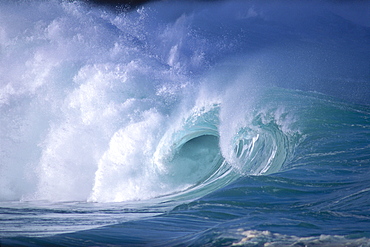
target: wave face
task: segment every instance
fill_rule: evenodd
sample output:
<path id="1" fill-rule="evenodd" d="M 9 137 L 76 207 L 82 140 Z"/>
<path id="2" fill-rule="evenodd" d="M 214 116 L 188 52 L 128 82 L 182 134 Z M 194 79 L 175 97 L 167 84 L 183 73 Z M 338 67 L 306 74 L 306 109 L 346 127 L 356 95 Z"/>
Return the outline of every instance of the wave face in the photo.
<path id="1" fill-rule="evenodd" d="M 84 2 L 54 1 L 3 1 L 0 5 L 0 94 L 1 128 L 0 177 L 2 214 L 6 216 L 2 230 L 10 235 L 41 235 L 40 226 L 49 234 L 73 231 L 130 220 L 132 211 L 138 218 L 171 210 L 170 217 L 175 217 L 179 211 L 186 215 L 208 205 L 217 197 L 224 210 L 236 210 L 234 203 L 245 197 L 229 198 L 239 191 L 253 191 L 248 184 L 254 178 L 262 185 L 254 192 L 262 195 L 266 192 L 263 188 L 280 191 L 288 198 L 291 190 L 300 200 L 310 193 L 304 189 L 306 185 L 320 188 L 344 186 L 342 179 L 347 176 L 349 184 L 362 183 L 344 195 L 337 195 L 339 205 L 349 198 L 366 196 L 369 184 L 361 179 L 369 170 L 370 41 L 370 22 L 366 10 L 368 3 L 293 2 L 229 1 L 205 2 L 199 1 L 153 2 L 129 11 L 118 13 L 105 7 L 91 6 Z M 237 231 L 230 235 L 235 244 L 247 244 L 255 238 L 299 241 L 296 232 L 280 232 L 277 227 L 263 228 L 261 224 L 248 225 L 239 222 L 242 227 L 279 232 Z M 42 220 L 51 212 L 61 220 L 64 211 L 73 216 L 56 230 L 54 222 L 47 226 L 30 224 L 24 232 L 17 232 L 11 222 L 11 210 L 21 211 L 20 222 L 25 221 L 31 207 Z M 190 240 L 183 237 L 177 241 L 204 245 L 203 234 Z M 304 176 L 314 177 L 311 173 L 317 174 L 319 181 L 313 185 Z M 90 219 L 77 220 L 82 214 L 91 215 Z M 329 191 L 324 201 L 335 200 Z M 219 215 L 209 221 L 219 225 Z M 364 220 L 364 227 L 369 226 L 368 213 Z M 340 236 L 332 236 L 333 241 L 342 241 Z M 307 227 L 319 225 L 308 220 Z M 110 211 L 108 219 L 100 213 Z M 360 205 L 365 207 L 369 204 L 361 200 Z M 306 205 L 318 203 L 315 198 Z M 271 195 L 259 198 L 268 201 Z M 347 234 L 333 231 L 327 234 Z M 287 188 L 280 188 L 286 182 Z"/>

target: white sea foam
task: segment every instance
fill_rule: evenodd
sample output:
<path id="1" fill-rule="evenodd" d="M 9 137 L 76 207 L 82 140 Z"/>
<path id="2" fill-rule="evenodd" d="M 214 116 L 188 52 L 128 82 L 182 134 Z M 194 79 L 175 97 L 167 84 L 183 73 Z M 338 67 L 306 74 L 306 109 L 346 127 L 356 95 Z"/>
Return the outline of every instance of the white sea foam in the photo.
<path id="1" fill-rule="evenodd" d="M 238 233 L 243 236 L 238 242 L 234 242 L 231 246 L 263 246 L 267 247 L 280 246 L 322 246 L 326 247 L 343 246 L 370 246 L 369 239 L 365 238 L 351 239 L 344 236 L 334 235 L 323 235 L 311 237 L 301 237 L 286 235 L 275 233 L 268 231 L 263 231 L 251 230 L 243 231 L 241 228 Z"/>

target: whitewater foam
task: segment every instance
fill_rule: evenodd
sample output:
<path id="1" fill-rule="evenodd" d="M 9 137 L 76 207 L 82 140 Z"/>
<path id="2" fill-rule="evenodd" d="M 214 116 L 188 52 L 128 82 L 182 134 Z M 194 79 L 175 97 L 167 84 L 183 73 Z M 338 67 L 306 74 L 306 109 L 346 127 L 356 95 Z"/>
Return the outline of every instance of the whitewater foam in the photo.
<path id="1" fill-rule="evenodd" d="M 244 237 L 240 241 L 232 243 L 232 246 L 297 246 L 322 246 L 326 247 L 343 246 L 370 246 L 369 239 L 365 238 L 353 239 L 347 238 L 343 236 L 333 235 L 323 235 L 311 237 L 302 237 L 292 236 L 275 233 L 268 231 L 261 231 L 251 230 L 243 231 L 243 229 L 239 229 L 237 233 Z"/>

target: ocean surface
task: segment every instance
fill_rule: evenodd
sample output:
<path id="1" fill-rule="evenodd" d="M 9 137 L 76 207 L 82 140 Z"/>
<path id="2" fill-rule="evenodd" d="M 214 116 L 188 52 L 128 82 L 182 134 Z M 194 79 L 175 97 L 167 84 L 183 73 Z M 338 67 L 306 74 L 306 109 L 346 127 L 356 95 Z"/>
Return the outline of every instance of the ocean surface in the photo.
<path id="1" fill-rule="evenodd" d="M 130 9 L 72 1 L 21 1 L 2 0 L 0 8 L 0 246 L 370 246 L 370 1 L 168 1 L 150 2 Z"/>

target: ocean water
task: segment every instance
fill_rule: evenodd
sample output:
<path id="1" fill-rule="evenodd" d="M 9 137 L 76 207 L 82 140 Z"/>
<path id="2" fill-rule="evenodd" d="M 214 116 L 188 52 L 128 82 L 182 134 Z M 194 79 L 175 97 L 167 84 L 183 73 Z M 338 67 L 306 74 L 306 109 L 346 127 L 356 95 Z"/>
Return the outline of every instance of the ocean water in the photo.
<path id="1" fill-rule="evenodd" d="M 3 1 L 0 6 L 0 246 L 370 246 L 370 3 L 365 1 L 164 1 L 147 3 L 129 10 L 117 9 L 75 1 Z"/>

